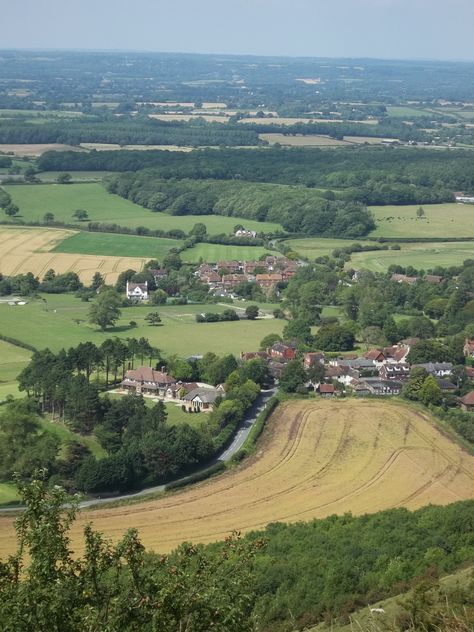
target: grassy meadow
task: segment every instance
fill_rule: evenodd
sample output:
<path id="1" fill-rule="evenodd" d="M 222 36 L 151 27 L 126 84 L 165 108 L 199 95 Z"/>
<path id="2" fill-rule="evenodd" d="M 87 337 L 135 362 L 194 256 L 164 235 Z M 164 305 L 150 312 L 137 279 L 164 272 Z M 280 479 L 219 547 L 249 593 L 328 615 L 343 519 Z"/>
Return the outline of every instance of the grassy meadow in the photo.
<path id="1" fill-rule="evenodd" d="M 56 245 L 52 252 L 76 254 L 155 258 L 161 259 L 168 253 L 171 248 L 178 248 L 182 245 L 182 241 L 173 239 L 106 233 L 79 232 L 67 238 Z"/>
<path id="2" fill-rule="evenodd" d="M 175 216 L 164 213 L 154 212 L 121 197 L 107 192 L 100 183 L 75 183 L 67 185 L 51 184 L 29 185 L 9 185 L 4 187 L 20 210 L 21 217 L 27 221 L 41 221 L 46 212 L 52 212 L 57 220 L 80 225 L 72 216 L 73 212 L 79 209 L 88 211 L 90 221 L 114 223 L 128 227 L 143 226 L 147 228 L 165 230 L 180 229 L 188 233 L 197 222 L 205 223 L 209 234 L 232 233 L 235 225 L 241 222 L 249 230 L 273 232 L 282 228 L 278 224 L 269 222 L 259 222 L 252 220 L 240 220 L 239 218 L 215 215 L 197 215 Z M 84 172 L 77 177 L 92 177 L 94 172 Z M 95 177 L 99 177 L 98 171 Z"/>
<path id="3" fill-rule="evenodd" d="M 261 255 L 270 253 L 264 247 L 256 246 L 230 246 L 215 244 L 200 243 L 190 249 L 185 250 L 180 254 L 182 261 L 190 263 L 198 263 L 201 259 L 205 262 L 210 263 L 214 263 L 218 261 L 229 260 L 258 260 Z"/>
<path id="4" fill-rule="evenodd" d="M 437 266 L 449 267 L 461 265 L 467 258 L 474 258 L 474 241 L 472 242 L 460 242 L 404 243 L 400 244 L 402 250 L 373 251 L 357 253 L 352 253 L 350 262 L 346 265 L 359 269 L 363 268 L 377 272 L 385 272 L 390 265 L 412 266 L 417 269 L 431 269 Z"/>
<path id="5" fill-rule="evenodd" d="M 344 239 L 339 239 L 314 237 L 315 238 L 308 238 L 289 240 L 284 241 L 283 243 L 299 254 L 311 260 L 322 256 L 331 255 L 333 250 L 349 246 L 353 243 L 359 241 L 356 239 L 352 239 L 348 240 Z"/>
<path id="6" fill-rule="evenodd" d="M 6 399 L 8 395 L 18 396 L 18 388 L 16 380 L 17 376 L 30 360 L 31 352 L 25 349 L 21 348 L 0 340 L 0 402 Z M 0 333 L 6 334 L 5 330 Z"/>
<path id="7" fill-rule="evenodd" d="M 121 317 L 115 327 L 103 332 L 87 322 L 90 303 L 83 302 L 71 295 L 44 295 L 44 300 L 35 301 L 22 306 L 0 305 L 0 331 L 38 348 L 50 347 L 53 351 L 74 346 L 84 341 L 92 341 L 99 346 L 107 337 L 116 336 L 124 339 L 132 337 L 139 338 L 143 336 L 149 339 L 151 344 L 167 354 L 175 353 L 184 357 L 209 351 L 220 354 L 254 350 L 258 349 L 260 340 L 269 333 L 281 333 L 285 321 L 271 318 L 252 321 L 245 320 L 232 322 L 204 323 L 198 324 L 195 320 L 196 314 L 206 311 L 221 312 L 231 306 L 223 304 L 209 305 L 155 306 L 142 306 L 123 308 Z M 151 311 L 158 311 L 163 321 L 163 326 L 154 327 L 147 324 L 144 318 Z M 130 326 L 130 321 L 135 321 L 138 326 Z M 270 310 L 272 306 L 261 306 Z"/>
<path id="8" fill-rule="evenodd" d="M 421 205 L 425 213 L 423 218 L 417 218 L 417 210 L 420 205 L 395 206 L 375 206 L 371 208 L 376 221 L 376 228 L 369 236 L 374 237 L 389 237 L 393 238 L 404 237 L 443 238 L 453 238 L 474 237 L 474 205 L 467 205 L 452 203 L 444 204 Z"/>

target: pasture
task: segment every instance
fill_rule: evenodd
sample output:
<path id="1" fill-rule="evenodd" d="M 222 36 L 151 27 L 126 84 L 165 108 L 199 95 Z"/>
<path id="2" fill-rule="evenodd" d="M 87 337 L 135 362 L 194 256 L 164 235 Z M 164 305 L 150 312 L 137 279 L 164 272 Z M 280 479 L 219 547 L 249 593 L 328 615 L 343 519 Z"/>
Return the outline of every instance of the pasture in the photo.
<path id="1" fill-rule="evenodd" d="M 74 346 L 84 341 L 91 341 L 100 346 L 107 337 L 134 338 L 145 337 L 165 354 L 175 353 L 183 357 L 212 351 L 219 354 L 240 352 L 258 349 L 260 340 L 269 333 L 281 333 L 285 321 L 271 318 L 230 322 L 205 323 L 199 324 L 195 321 L 196 314 L 206 311 L 221 312 L 233 305 L 219 304 L 212 305 L 152 306 L 140 306 L 123 308 L 121 317 L 114 327 L 103 332 L 87 322 L 90 305 L 71 295 L 43 295 L 41 299 L 22 306 L 0 305 L 0 331 L 40 349 L 47 347 L 54 351 Z M 145 317 L 151 311 L 158 311 L 162 319 L 162 326 L 154 327 L 147 324 Z M 131 326 L 129 321 L 135 321 L 137 326 Z M 268 306 L 269 311 L 274 307 Z"/>
<path id="2" fill-rule="evenodd" d="M 74 231 L 63 229 L 4 227 L 0 227 L 0 273 L 9 276 L 30 272 L 42 278 L 49 269 L 53 269 L 58 273 L 72 271 L 76 272 L 84 283 L 89 283 L 97 270 L 105 277 L 107 283 L 114 283 L 121 271 L 131 268 L 140 271 L 148 258 L 135 258 L 128 256 L 121 256 L 113 257 L 53 252 L 54 248 L 62 241 L 67 239 L 74 235 Z"/>
<path id="3" fill-rule="evenodd" d="M 206 225 L 209 234 L 232 233 L 235 225 L 241 223 L 249 230 L 272 232 L 282 229 L 280 225 L 270 222 L 261 222 L 217 215 L 197 215 L 173 216 L 166 213 L 154 212 L 112 193 L 110 195 L 100 183 L 79 183 L 66 185 L 52 184 L 30 185 L 12 185 L 3 187 L 11 196 L 13 201 L 20 209 L 21 217 L 27 221 L 41 221 L 45 212 L 52 212 L 56 220 L 81 225 L 72 215 L 76 209 L 87 210 L 90 221 L 114 223 L 128 227 L 143 226 L 147 228 L 165 230 L 180 229 L 188 233 L 198 221 Z M 83 177 L 80 172 L 75 172 L 74 177 Z"/>
<path id="4" fill-rule="evenodd" d="M 474 241 L 472 242 L 460 242 L 404 243 L 400 244 L 402 250 L 388 250 L 353 253 L 347 267 L 359 269 L 366 269 L 376 272 L 385 272 L 390 265 L 412 266 L 417 269 L 431 269 L 437 266 L 449 267 L 461 265 L 465 259 L 474 258 Z"/>
<path id="5" fill-rule="evenodd" d="M 210 263 L 214 263 L 218 261 L 228 260 L 237 260 L 241 261 L 248 260 L 258 260 L 261 255 L 270 253 L 264 247 L 256 246 L 230 246 L 217 244 L 199 243 L 193 247 L 180 253 L 181 258 L 184 262 L 193 263 L 198 263 L 201 259 L 205 262 Z"/>
<path id="6" fill-rule="evenodd" d="M 0 340 L 0 402 L 4 400 L 10 395 L 14 397 L 18 395 L 18 386 L 16 380 L 17 376 L 29 361 L 31 355 L 30 351 Z M 7 333 L 0 322 L 0 333 L 5 334 Z"/>
<path id="7" fill-rule="evenodd" d="M 286 240 L 283 243 L 299 254 L 311 260 L 323 256 L 330 256 L 333 250 L 340 248 L 347 247 L 358 240 L 354 239 L 347 240 L 343 239 L 322 238 L 315 237 L 313 238 L 306 238 L 291 240 Z"/>
<path id="8" fill-rule="evenodd" d="M 395 206 L 371 206 L 376 222 L 376 228 L 369 236 L 374 237 L 387 237 L 396 238 L 400 237 L 447 238 L 453 238 L 474 237 L 474 205 L 468 205 L 452 203 L 441 204 L 421 205 L 425 213 L 423 218 L 417 218 L 417 210 L 420 205 Z"/>
<path id="9" fill-rule="evenodd" d="M 124 256 L 128 257 L 151 258 L 163 259 L 171 248 L 178 248 L 183 244 L 181 240 L 109 233 L 79 232 L 68 237 L 54 247 L 53 252 L 120 257 Z"/>
<path id="10" fill-rule="evenodd" d="M 170 551 L 182 541 L 205 542 L 220 540 L 234 530 L 245 532 L 263 528 L 270 522 L 294 522 L 349 512 L 359 515 L 401 506 L 413 509 L 432 503 L 441 505 L 472 497 L 474 490 L 474 458 L 438 431 L 427 416 L 401 405 L 377 401 L 331 401 L 318 399 L 311 401 L 292 401 L 281 405 L 270 418 L 255 455 L 238 467 L 222 475 L 162 498 L 112 508 L 101 508 L 82 512 L 72 530 L 72 542 L 80 548 L 82 529 L 91 520 L 95 528 L 116 540 L 130 527 L 137 528 L 145 547 L 162 552 Z M 0 556 L 11 553 L 13 546 L 13 520 L 9 517 L 0 517 Z"/>

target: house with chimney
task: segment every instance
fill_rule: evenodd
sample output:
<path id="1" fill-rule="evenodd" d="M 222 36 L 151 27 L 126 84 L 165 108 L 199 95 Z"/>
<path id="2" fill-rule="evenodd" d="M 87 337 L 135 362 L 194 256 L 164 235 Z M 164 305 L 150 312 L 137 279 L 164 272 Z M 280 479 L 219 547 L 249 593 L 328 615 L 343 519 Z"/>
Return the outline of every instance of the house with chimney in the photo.
<path id="1" fill-rule="evenodd" d="M 273 346 L 266 350 L 272 360 L 282 363 L 286 363 L 291 361 L 296 358 L 296 343 L 290 342 L 276 342 Z"/>
<path id="2" fill-rule="evenodd" d="M 153 369 L 150 367 L 141 366 L 136 369 L 132 369 L 127 371 L 121 385 L 123 390 L 136 394 L 153 395 L 164 397 L 170 385 L 175 384 L 176 380 L 166 372 Z"/>
<path id="3" fill-rule="evenodd" d="M 126 287 L 126 298 L 134 302 L 142 302 L 148 300 L 149 296 L 148 291 L 148 282 L 146 281 L 143 283 L 134 283 L 127 280 Z"/>

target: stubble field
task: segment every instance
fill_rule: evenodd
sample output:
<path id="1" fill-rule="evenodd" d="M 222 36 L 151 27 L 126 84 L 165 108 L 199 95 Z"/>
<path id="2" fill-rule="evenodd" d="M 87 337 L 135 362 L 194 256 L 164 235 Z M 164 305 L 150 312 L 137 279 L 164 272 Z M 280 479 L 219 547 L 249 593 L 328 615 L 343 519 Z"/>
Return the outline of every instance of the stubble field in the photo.
<path id="1" fill-rule="evenodd" d="M 80 547 L 81 532 L 87 522 L 92 521 L 95 528 L 117 540 L 130 527 L 137 527 L 145 546 L 158 551 L 169 551 L 182 541 L 207 542 L 221 539 L 236 528 L 244 532 L 262 528 L 274 521 L 293 522 L 349 512 L 360 514 L 401 506 L 413 509 L 432 503 L 445 504 L 472 497 L 474 493 L 474 458 L 435 429 L 428 417 L 401 405 L 376 401 L 318 401 L 290 401 L 280 406 L 270 419 L 255 456 L 236 469 L 224 475 L 161 499 L 113 508 L 104 508 L 82 512 L 72 531 L 73 545 Z M 12 518 L 0 517 L 0 556 L 12 551 Z"/>

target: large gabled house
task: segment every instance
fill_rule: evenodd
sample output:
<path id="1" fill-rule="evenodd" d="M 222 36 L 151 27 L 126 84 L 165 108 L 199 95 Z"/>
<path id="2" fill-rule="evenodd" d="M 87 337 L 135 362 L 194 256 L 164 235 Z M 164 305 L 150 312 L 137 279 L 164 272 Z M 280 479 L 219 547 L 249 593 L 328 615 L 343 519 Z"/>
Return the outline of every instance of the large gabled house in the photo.
<path id="1" fill-rule="evenodd" d="M 127 371 L 121 385 L 124 390 L 137 394 L 146 394 L 160 396 L 164 396 L 169 386 L 176 383 L 175 379 L 165 372 L 142 366 L 131 370 Z"/>
<path id="2" fill-rule="evenodd" d="M 148 282 L 146 281 L 143 283 L 134 283 L 127 280 L 126 289 L 126 297 L 130 300 L 136 302 L 140 302 L 148 300 L 149 297 L 148 292 Z"/>
<path id="3" fill-rule="evenodd" d="M 392 364 L 386 364 L 381 367 L 379 371 L 379 377 L 385 380 L 399 380 L 408 379 L 410 372 L 410 366 L 406 363 L 394 363 Z"/>
<path id="4" fill-rule="evenodd" d="M 282 363 L 290 362 L 296 358 L 296 343 L 290 342 L 276 342 L 273 346 L 267 349 L 267 351 L 272 360 Z"/>

